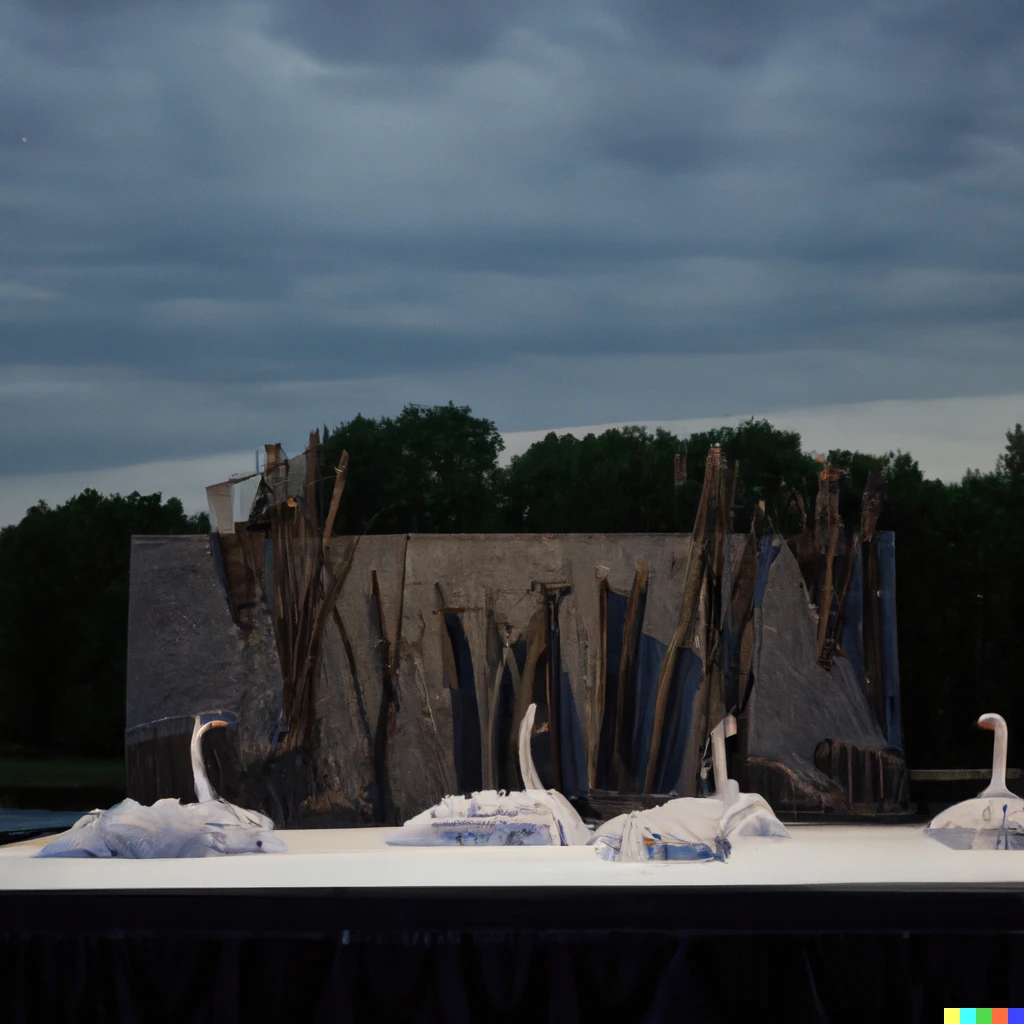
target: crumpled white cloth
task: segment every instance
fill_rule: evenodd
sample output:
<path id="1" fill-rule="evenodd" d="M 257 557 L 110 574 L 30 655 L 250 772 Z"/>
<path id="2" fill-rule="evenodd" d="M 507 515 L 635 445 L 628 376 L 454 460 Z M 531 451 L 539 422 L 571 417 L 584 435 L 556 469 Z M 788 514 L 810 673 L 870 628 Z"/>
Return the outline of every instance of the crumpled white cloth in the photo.
<path id="1" fill-rule="evenodd" d="M 601 857 L 608 860 L 626 862 L 643 862 L 652 860 L 706 861 L 711 860 L 724 861 L 731 851 L 731 841 L 740 836 L 788 838 L 789 834 L 765 800 L 758 794 L 740 793 L 736 780 L 727 780 L 725 798 L 677 798 L 655 808 L 619 815 L 599 827 L 592 842 Z"/>
<path id="2" fill-rule="evenodd" d="M 924 831 L 926 835 L 954 849 L 1024 849 L 1024 800 L 1015 796 L 978 797 L 963 801 L 944 810 L 931 821 Z"/>
<path id="3" fill-rule="evenodd" d="M 390 845 L 480 845 L 503 846 L 547 845 L 584 845 L 592 835 L 575 810 L 562 794 L 544 790 L 531 790 L 508 793 L 494 790 L 477 792 L 469 796 L 448 796 L 437 804 L 405 822 L 400 833 L 387 840 Z"/>
<path id="4" fill-rule="evenodd" d="M 274 824 L 268 817 L 218 799 L 185 805 L 174 799 L 162 799 L 149 806 L 128 798 L 108 809 L 91 811 L 78 820 L 69 831 L 56 837 L 39 852 L 39 857 L 120 857 L 130 859 L 207 857 L 230 854 L 285 852 L 286 845 L 274 832 Z"/>

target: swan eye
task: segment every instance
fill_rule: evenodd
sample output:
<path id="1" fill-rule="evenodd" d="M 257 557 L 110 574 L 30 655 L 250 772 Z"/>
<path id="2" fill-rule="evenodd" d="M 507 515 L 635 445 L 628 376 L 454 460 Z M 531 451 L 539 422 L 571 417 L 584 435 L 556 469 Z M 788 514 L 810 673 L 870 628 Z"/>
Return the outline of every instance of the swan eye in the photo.
<path id="1" fill-rule="evenodd" d="M 257 847 L 262 848 L 262 840 L 257 840 L 256 843 Z"/>

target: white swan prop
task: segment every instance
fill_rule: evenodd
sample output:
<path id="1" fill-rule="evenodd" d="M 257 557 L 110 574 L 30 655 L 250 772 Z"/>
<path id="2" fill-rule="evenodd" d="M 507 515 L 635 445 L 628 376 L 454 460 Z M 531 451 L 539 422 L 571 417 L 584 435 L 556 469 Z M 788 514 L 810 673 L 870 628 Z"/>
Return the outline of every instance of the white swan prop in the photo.
<path id="1" fill-rule="evenodd" d="M 713 754 L 716 788 L 716 797 L 678 798 L 654 808 L 620 815 L 599 827 L 592 842 L 599 856 L 610 861 L 639 862 L 654 860 L 691 861 L 726 860 L 737 837 L 788 838 L 789 834 L 762 796 L 757 794 L 741 793 L 737 782 L 727 777 L 725 749 L 725 737 L 736 732 L 735 716 L 729 715 L 712 732 Z"/>
<path id="2" fill-rule="evenodd" d="M 933 819 L 925 830 L 925 834 L 954 849 L 1024 849 L 1024 800 L 1009 791 L 1006 784 L 1007 726 L 1001 715 L 988 713 L 981 716 L 976 724 L 994 733 L 992 773 L 990 783 L 976 798 L 963 801 L 948 808 Z"/>
<path id="3" fill-rule="evenodd" d="M 69 831 L 57 836 L 38 853 L 42 857 L 120 857 L 132 859 L 203 857 L 228 854 L 284 852 L 285 844 L 274 832 L 274 823 L 266 816 L 234 805 L 218 797 L 206 774 L 201 747 L 202 736 L 212 728 L 228 726 L 221 717 L 196 715 L 190 748 L 194 787 L 199 803 L 183 804 L 177 799 L 162 799 L 151 805 L 143 805 L 129 798 L 106 810 L 94 810 L 80 818 Z"/>
<path id="4" fill-rule="evenodd" d="M 537 706 L 531 703 L 524 716 L 519 731 L 519 763 L 525 789 L 517 792 L 481 791 L 468 796 L 448 796 L 432 807 L 406 821 L 399 832 L 387 841 L 391 845 L 565 846 L 586 844 L 592 834 L 564 794 L 543 787 L 532 758 L 530 743 Z"/>

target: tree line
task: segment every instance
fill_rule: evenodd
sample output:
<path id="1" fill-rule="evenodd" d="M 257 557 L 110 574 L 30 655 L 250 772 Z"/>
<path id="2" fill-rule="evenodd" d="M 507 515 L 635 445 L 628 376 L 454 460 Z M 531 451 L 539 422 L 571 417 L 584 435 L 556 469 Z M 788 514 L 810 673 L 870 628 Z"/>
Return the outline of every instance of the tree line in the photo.
<path id="1" fill-rule="evenodd" d="M 357 417 L 323 430 L 319 454 L 325 506 L 341 451 L 350 452 L 347 486 L 335 527 L 338 533 L 473 532 L 688 532 L 695 519 L 707 452 L 717 442 L 737 469 L 733 528 L 746 531 L 754 514 L 763 517 L 767 528 L 791 537 L 814 504 L 821 463 L 802 448 L 800 436 L 760 419 L 680 438 L 668 431 L 626 427 L 580 438 L 550 434 L 501 466 L 502 438 L 494 423 L 450 403 L 429 408 L 409 406 L 395 417 Z M 860 498 L 871 470 L 883 471 L 887 498 L 878 528 L 896 532 L 898 622 L 905 739 L 909 760 L 917 767 L 983 766 L 989 756 L 985 742 L 969 725 L 983 711 L 998 710 L 1011 722 L 1011 759 L 1024 722 L 1014 647 L 1024 608 L 1020 587 L 1024 558 L 1020 511 L 1024 497 L 1024 432 L 1018 424 L 989 472 L 972 471 L 953 485 L 926 478 L 911 454 L 834 450 L 826 460 L 845 471 L 840 510 L 851 529 L 859 522 Z M 118 755 L 123 739 L 129 541 L 131 534 L 206 532 L 206 515 L 187 516 L 179 500 L 155 495 L 103 496 L 87 490 L 58 508 L 39 503 L 17 524 L 0 530 L 0 742 L 36 750 Z"/>
<path id="2" fill-rule="evenodd" d="M 187 516 L 180 499 L 138 494 L 104 496 L 89 488 L 56 508 L 39 501 L 17 524 L 0 529 L 0 744 L 13 751 L 83 756 L 119 756 L 123 749 L 130 543 L 132 534 L 171 534 L 208 532 L 207 515 Z"/>

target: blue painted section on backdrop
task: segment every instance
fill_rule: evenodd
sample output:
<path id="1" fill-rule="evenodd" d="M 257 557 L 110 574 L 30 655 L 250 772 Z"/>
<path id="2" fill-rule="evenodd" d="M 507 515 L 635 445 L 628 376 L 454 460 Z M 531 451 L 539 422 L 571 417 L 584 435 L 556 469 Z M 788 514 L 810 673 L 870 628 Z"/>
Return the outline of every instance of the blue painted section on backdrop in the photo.
<path id="1" fill-rule="evenodd" d="M 762 606 L 770 569 L 781 549 L 784 542 L 770 536 L 766 536 L 761 539 L 758 561 L 757 577 L 754 598 L 754 607 L 758 609 Z"/>
<path id="2" fill-rule="evenodd" d="M 658 675 L 667 645 L 642 632 L 639 646 L 635 719 L 632 748 L 634 752 L 636 776 L 640 790 L 643 785 L 650 751 Z"/>
<path id="3" fill-rule="evenodd" d="M 561 669 L 560 706 L 560 758 L 562 766 L 562 776 L 563 792 L 568 796 L 585 795 L 589 789 L 584 741 L 581 726 L 568 672 L 563 665 Z"/>
<path id="4" fill-rule="evenodd" d="M 739 697 L 737 702 L 740 712 L 744 709 L 748 701 L 760 660 L 761 640 L 761 613 L 771 567 L 781 551 L 784 541 L 766 535 L 761 540 L 758 556 L 757 573 L 753 603 L 753 617 L 754 625 L 753 646 L 750 675 L 744 679 L 738 680 Z"/>
<path id="5" fill-rule="evenodd" d="M 482 788 L 482 764 L 480 723 L 471 651 L 461 619 L 457 613 L 444 613 L 444 622 L 452 648 L 458 685 L 449 689 L 453 720 L 454 756 L 457 784 L 461 793 L 468 793 Z"/>
<path id="6" fill-rule="evenodd" d="M 609 591 L 607 597 L 606 645 L 606 676 L 605 703 L 601 728 L 597 775 L 597 786 L 601 788 L 613 788 L 613 778 L 614 736 L 620 687 L 623 683 L 619 676 L 624 640 L 625 619 L 628 602 L 628 596 Z"/>
<path id="7" fill-rule="evenodd" d="M 890 746 L 902 748 L 902 723 L 901 716 L 895 590 L 896 583 L 895 536 L 891 531 L 877 534 L 877 547 L 879 571 L 881 626 L 882 679 L 885 702 L 885 730 L 887 742 Z"/>
<path id="8" fill-rule="evenodd" d="M 693 650 L 685 649 L 678 652 L 670 684 L 659 756 L 660 763 L 655 778 L 655 792 L 669 793 L 677 786 L 682 767 L 692 717 L 694 701 L 703 676 L 703 662 Z M 651 750 L 657 683 L 667 646 L 646 633 L 641 635 L 638 678 L 637 715 L 634 731 L 635 769 L 639 789 L 645 779 Z"/>
<path id="9" fill-rule="evenodd" d="M 671 681 L 659 758 L 660 762 L 655 778 L 654 791 L 661 793 L 677 791 L 684 760 L 694 712 L 695 700 L 703 678 L 704 668 L 703 661 L 697 653 L 688 648 L 678 651 Z"/>
<path id="10" fill-rule="evenodd" d="M 732 599 L 733 585 L 732 568 L 736 547 L 731 536 L 727 548 L 728 555 L 724 560 L 721 589 L 723 600 L 721 612 L 722 644 L 722 679 L 724 708 L 728 712 L 736 705 L 738 698 L 738 662 L 740 638 L 732 624 Z"/>

